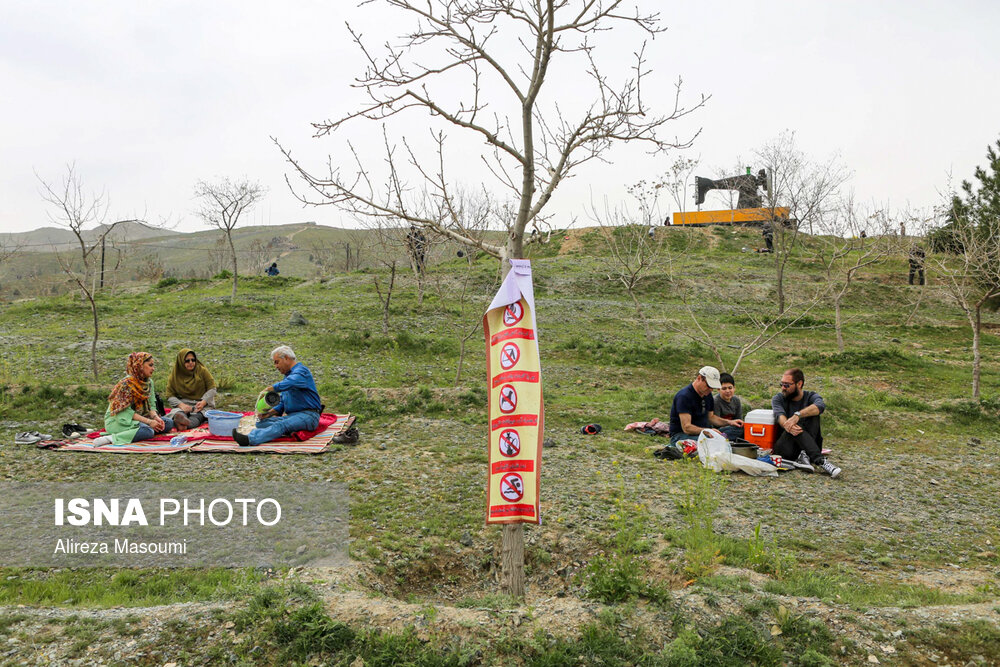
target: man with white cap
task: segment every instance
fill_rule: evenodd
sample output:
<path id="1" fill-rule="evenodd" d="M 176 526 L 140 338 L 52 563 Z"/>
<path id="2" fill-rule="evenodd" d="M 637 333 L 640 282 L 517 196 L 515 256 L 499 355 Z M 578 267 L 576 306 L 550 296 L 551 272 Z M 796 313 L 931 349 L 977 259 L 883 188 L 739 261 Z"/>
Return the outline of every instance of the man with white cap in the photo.
<path id="1" fill-rule="evenodd" d="M 669 431 L 671 444 L 687 438 L 697 439 L 703 429 L 710 428 L 720 428 L 726 426 L 743 427 L 742 419 L 725 419 L 715 415 L 712 390 L 721 388 L 720 373 L 715 367 L 705 366 L 700 369 L 697 375 L 691 383 L 676 393 L 673 399 L 670 415 Z"/>

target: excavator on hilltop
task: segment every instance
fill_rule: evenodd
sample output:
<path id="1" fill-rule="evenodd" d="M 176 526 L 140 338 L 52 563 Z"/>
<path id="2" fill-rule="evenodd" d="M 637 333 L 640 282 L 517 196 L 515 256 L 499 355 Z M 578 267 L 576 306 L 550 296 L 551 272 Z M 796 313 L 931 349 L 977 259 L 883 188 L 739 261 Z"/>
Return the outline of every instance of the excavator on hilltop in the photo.
<path id="1" fill-rule="evenodd" d="M 771 178 L 765 169 L 760 169 L 756 175 L 751 173 L 751 168 L 747 167 L 746 174 L 719 179 L 695 177 L 695 200 L 700 210 L 689 212 L 674 212 L 672 218 L 672 225 L 698 226 L 720 224 L 728 225 L 737 224 L 762 225 L 770 221 L 788 225 L 789 221 L 789 209 L 785 207 L 761 207 L 762 201 L 758 192 L 762 187 L 770 196 L 771 192 Z M 730 209 L 702 211 L 700 207 L 704 203 L 707 192 L 714 189 L 723 190 L 734 190 L 738 192 L 737 207 Z"/>

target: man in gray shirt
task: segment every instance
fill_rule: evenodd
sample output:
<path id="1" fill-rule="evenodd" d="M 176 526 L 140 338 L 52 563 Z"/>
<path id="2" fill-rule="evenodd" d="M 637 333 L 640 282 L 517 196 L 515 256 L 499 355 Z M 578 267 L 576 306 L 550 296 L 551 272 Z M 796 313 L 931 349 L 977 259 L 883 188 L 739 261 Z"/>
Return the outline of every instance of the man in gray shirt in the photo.
<path id="1" fill-rule="evenodd" d="M 812 472 L 817 468 L 834 478 L 841 474 L 842 470 L 826 460 L 822 453 L 822 437 L 820 425 L 820 416 L 826 407 L 822 397 L 816 392 L 803 390 L 804 384 L 804 375 L 800 369 L 794 368 L 786 371 L 783 375 L 780 383 L 781 391 L 772 398 L 772 409 L 780 434 L 773 448 L 774 453 L 790 461 L 794 461 L 800 469 Z"/>

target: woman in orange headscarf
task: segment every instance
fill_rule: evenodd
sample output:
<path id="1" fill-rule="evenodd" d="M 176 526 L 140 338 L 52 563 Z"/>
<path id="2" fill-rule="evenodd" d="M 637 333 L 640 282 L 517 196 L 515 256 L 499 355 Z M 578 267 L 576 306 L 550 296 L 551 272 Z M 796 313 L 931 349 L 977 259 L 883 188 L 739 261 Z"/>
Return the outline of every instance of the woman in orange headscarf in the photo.
<path id="1" fill-rule="evenodd" d="M 133 352 L 128 356 L 126 376 L 115 385 L 109 396 L 109 403 L 105 416 L 105 429 L 108 435 L 94 441 L 94 445 L 112 444 L 119 445 L 149 439 L 156 435 L 172 430 L 175 426 L 170 418 L 162 418 L 155 412 L 155 393 L 152 378 L 155 366 L 155 362 L 151 354 L 144 352 Z"/>

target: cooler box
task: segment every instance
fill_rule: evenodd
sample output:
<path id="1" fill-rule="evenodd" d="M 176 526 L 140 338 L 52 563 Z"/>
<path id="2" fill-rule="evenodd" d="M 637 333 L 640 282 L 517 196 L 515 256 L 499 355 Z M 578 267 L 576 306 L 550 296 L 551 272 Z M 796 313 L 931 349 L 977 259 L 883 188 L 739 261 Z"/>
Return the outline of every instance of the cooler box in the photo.
<path id="1" fill-rule="evenodd" d="M 773 411 L 769 409 L 756 409 L 749 412 L 744 419 L 744 439 L 755 444 L 762 449 L 772 449 L 777 437 L 777 433 Z"/>

